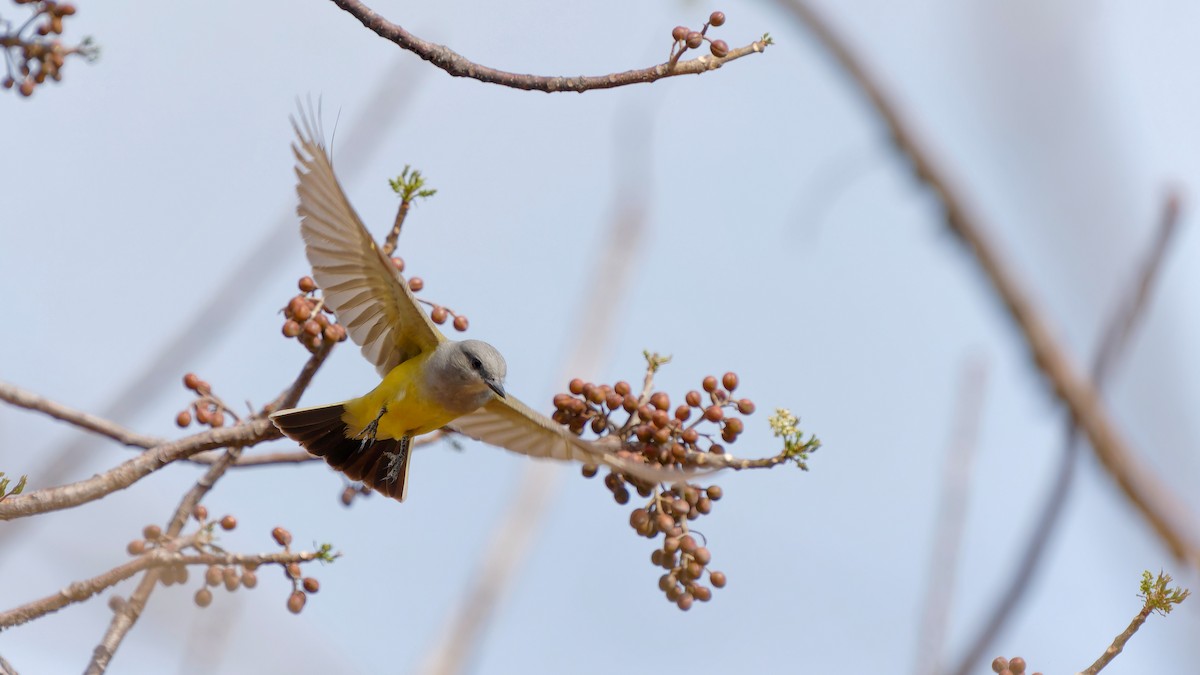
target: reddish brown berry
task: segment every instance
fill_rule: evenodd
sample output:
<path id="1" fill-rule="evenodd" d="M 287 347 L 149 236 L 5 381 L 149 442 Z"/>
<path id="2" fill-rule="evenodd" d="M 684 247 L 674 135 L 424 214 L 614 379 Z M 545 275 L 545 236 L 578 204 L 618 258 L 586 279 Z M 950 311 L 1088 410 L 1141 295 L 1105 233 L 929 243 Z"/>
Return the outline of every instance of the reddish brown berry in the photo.
<path id="1" fill-rule="evenodd" d="M 693 49 L 700 47 L 703 43 L 703 35 L 697 31 L 690 31 L 685 37 L 685 42 L 688 48 Z"/>
<path id="2" fill-rule="evenodd" d="M 413 277 L 408 280 L 408 284 L 411 291 L 415 292 L 419 292 L 423 289 L 424 285 L 423 279 L 419 277 Z"/>
<path id="3" fill-rule="evenodd" d="M 717 27 L 722 26 L 726 20 L 725 14 L 720 11 L 715 11 L 710 14 L 708 23 L 712 26 Z"/>
<path id="4" fill-rule="evenodd" d="M 208 516 L 208 512 L 206 507 L 202 504 L 198 504 L 193 508 L 192 515 L 197 521 L 202 522 L 206 520 Z"/>
<path id="5" fill-rule="evenodd" d="M 449 314 L 445 307 L 439 306 L 435 306 L 431 312 L 430 316 L 433 322 L 440 325 L 445 323 L 449 315 Z"/>
<path id="6" fill-rule="evenodd" d="M 241 576 L 241 582 L 244 587 L 248 589 L 252 589 L 256 587 L 257 583 L 257 577 L 255 572 L 247 570 Z"/>
<path id="7" fill-rule="evenodd" d="M 308 276 L 299 278 L 298 285 L 299 290 L 304 293 L 311 293 L 317 289 L 317 285 L 314 279 Z"/>
<path id="8" fill-rule="evenodd" d="M 224 426 L 224 414 L 222 410 L 218 409 L 212 414 L 210 421 L 211 426 L 218 428 Z"/>
<path id="9" fill-rule="evenodd" d="M 306 594 L 302 591 L 297 590 L 290 595 L 287 602 L 287 609 L 294 614 L 299 614 L 302 610 L 306 602 Z"/>
<path id="10" fill-rule="evenodd" d="M 212 592 L 207 588 L 202 588 L 197 590 L 194 596 L 194 600 L 197 606 L 202 608 L 207 607 L 211 604 L 213 597 Z"/>
<path id="11" fill-rule="evenodd" d="M 162 535 L 162 531 L 160 527 L 152 524 L 144 527 L 143 532 L 144 538 L 149 541 L 157 541 Z"/>
<path id="12" fill-rule="evenodd" d="M 282 546 L 289 546 L 292 540 L 292 536 L 290 532 L 282 527 L 277 527 L 272 530 L 272 536 L 277 543 Z"/>
<path id="13" fill-rule="evenodd" d="M 297 321 L 289 319 L 283 324 L 282 331 L 283 335 L 288 338 L 294 338 L 300 335 L 303 329 Z"/>
<path id="14" fill-rule="evenodd" d="M 711 393 L 716 390 L 718 386 L 718 382 L 715 376 L 706 376 L 702 382 L 702 386 L 705 392 Z"/>
<path id="15" fill-rule="evenodd" d="M 685 40 L 690 32 L 690 29 L 684 26 L 676 26 L 672 31 L 672 38 L 677 42 Z"/>
<path id="16" fill-rule="evenodd" d="M 234 591 L 240 586 L 240 577 L 237 571 L 234 567 L 226 567 L 223 571 L 223 580 L 226 590 L 230 592 Z"/>
<path id="17" fill-rule="evenodd" d="M 755 410 L 755 404 L 749 399 L 741 399 L 737 404 L 738 411 L 744 415 L 754 414 Z"/>
<path id="18" fill-rule="evenodd" d="M 574 378 L 569 382 L 568 389 L 571 394 L 578 396 L 583 394 L 585 382 L 579 378 Z"/>
<path id="19" fill-rule="evenodd" d="M 235 517 L 231 515 L 225 515 L 220 522 L 220 526 L 225 530 L 231 530 L 235 529 L 237 525 L 237 521 Z"/>
<path id="20" fill-rule="evenodd" d="M 729 54 L 729 45 L 723 40 L 718 39 L 711 42 L 710 47 L 710 51 L 713 56 L 719 58 L 723 58 Z"/>
<path id="21" fill-rule="evenodd" d="M 663 411 L 669 410 L 670 402 L 668 395 L 663 392 L 655 392 L 650 398 L 650 404 L 658 410 Z"/>
<path id="22" fill-rule="evenodd" d="M 192 421 L 192 417 L 189 411 L 185 410 L 178 413 L 176 420 L 177 425 L 182 428 L 186 427 L 190 425 Z"/>
<path id="23" fill-rule="evenodd" d="M 631 386 L 628 382 L 624 381 L 618 381 L 613 388 L 615 393 L 623 397 L 630 394 L 632 390 Z"/>
<path id="24" fill-rule="evenodd" d="M 687 611 L 692 607 L 694 600 L 694 596 L 690 593 L 685 592 L 677 598 L 676 603 L 680 610 Z"/>
<path id="25" fill-rule="evenodd" d="M 196 421 L 200 424 L 209 424 L 212 419 L 212 413 L 207 405 L 198 405 L 195 409 L 195 413 Z"/>
<path id="26" fill-rule="evenodd" d="M 715 501 L 719 500 L 723 495 L 723 491 L 721 487 L 717 485 L 713 485 L 708 487 L 706 491 L 707 495 L 710 500 Z"/>
<path id="27" fill-rule="evenodd" d="M 302 582 L 303 588 L 309 593 L 315 593 L 319 591 L 320 585 L 317 579 L 310 577 L 305 577 Z"/>
<path id="28" fill-rule="evenodd" d="M 725 575 L 723 572 L 713 571 L 709 575 L 709 580 L 713 587 L 718 588 L 723 588 L 726 584 L 727 580 Z"/>
<path id="29" fill-rule="evenodd" d="M 744 431 L 744 424 L 742 420 L 738 418 L 729 418 L 725 423 L 725 429 L 735 435 L 740 434 Z"/>
<path id="30" fill-rule="evenodd" d="M 698 549 L 698 545 L 694 538 L 690 535 L 686 535 L 680 539 L 680 549 L 683 553 L 692 554 Z"/>
<path id="31" fill-rule="evenodd" d="M 216 565 L 210 565 L 207 569 L 205 575 L 205 581 L 207 585 L 214 586 L 219 585 L 223 579 L 223 573 L 222 568 Z"/>
<path id="32" fill-rule="evenodd" d="M 694 429 L 690 428 L 683 431 L 681 438 L 685 444 L 695 444 L 699 438 L 699 433 Z"/>
<path id="33" fill-rule="evenodd" d="M 727 390 L 731 392 L 738 386 L 739 380 L 738 376 L 732 372 L 726 372 L 722 378 L 722 386 Z"/>
<path id="34" fill-rule="evenodd" d="M 465 332 L 469 326 L 469 322 L 466 316 L 459 315 L 454 318 L 453 323 L 454 329 L 460 332 Z"/>
<path id="35" fill-rule="evenodd" d="M 1021 675 L 1025 672 L 1027 664 L 1025 660 L 1021 657 L 1014 657 L 1009 661 L 1008 668 L 1012 671 L 1014 675 Z"/>
<path id="36" fill-rule="evenodd" d="M 705 409 L 704 414 L 704 419 L 714 422 L 722 421 L 724 415 L 723 409 L 717 405 L 712 405 Z"/>
<path id="37" fill-rule="evenodd" d="M 131 540 L 127 546 L 127 552 L 131 555 L 140 555 L 146 551 L 146 542 L 143 540 Z"/>
<path id="38" fill-rule="evenodd" d="M 708 564 L 711 560 L 711 553 L 707 548 L 703 547 L 697 549 L 692 555 L 696 562 L 703 566 Z"/>
<path id="39" fill-rule="evenodd" d="M 293 562 L 286 565 L 285 570 L 288 577 L 292 579 L 300 579 L 302 575 L 300 564 L 296 562 Z"/>
<path id="40" fill-rule="evenodd" d="M 582 467 L 582 473 L 585 478 L 592 478 L 597 474 L 598 470 L 598 466 L 593 464 L 584 464 Z"/>
<path id="41" fill-rule="evenodd" d="M 405 267 L 405 263 L 403 259 L 399 257 L 392 257 L 391 261 L 396 270 L 403 273 Z"/>
<path id="42" fill-rule="evenodd" d="M 196 391 L 201 383 L 200 378 L 194 373 L 190 372 L 184 375 L 183 382 L 185 387 L 190 390 Z"/>

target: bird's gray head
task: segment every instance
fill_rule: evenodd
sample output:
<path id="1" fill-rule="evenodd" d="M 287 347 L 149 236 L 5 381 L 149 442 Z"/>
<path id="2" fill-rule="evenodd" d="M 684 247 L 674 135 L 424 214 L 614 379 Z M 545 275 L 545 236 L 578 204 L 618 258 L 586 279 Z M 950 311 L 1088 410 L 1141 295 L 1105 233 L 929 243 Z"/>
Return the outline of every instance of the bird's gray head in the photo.
<path id="1" fill-rule="evenodd" d="M 506 363 L 498 351 L 487 343 L 476 340 L 466 340 L 460 342 L 448 341 L 441 343 L 430 359 L 427 382 L 432 392 L 446 406 L 458 410 L 472 411 L 485 403 L 492 393 L 503 398 L 505 394 L 503 386 L 506 373 Z"/>

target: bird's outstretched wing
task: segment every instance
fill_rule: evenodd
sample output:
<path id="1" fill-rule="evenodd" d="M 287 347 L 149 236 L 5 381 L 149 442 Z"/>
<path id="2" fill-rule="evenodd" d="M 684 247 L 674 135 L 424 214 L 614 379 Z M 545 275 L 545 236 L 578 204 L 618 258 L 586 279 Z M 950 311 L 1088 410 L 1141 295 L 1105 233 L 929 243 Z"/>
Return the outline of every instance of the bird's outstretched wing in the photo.
<path id="1" fill-rule="evenodd" d="M 404 279 L 378 247 L 349 203 L 336 178 L 315 118 L 302 112 L 300 121 L 292 120 L 298 139 L 293 148 L 296 159 L 297 188 L 302 235 L 315 280 L 324 293 L 324 300 L 380 375 L 385 375 L 399 363 L 432 349 L 445 339 L 418 304 Z"/>
<path id="2" fill-rule="evenodd" d="M 672 483 L 685 481 L 707 472 L 687 472 L 650 466 L 618 457 L 615 453 L 617 444 L 586 440 L 575 435 L 567 428 L 546 417 L 510 395 L 503 398 L 495 398 L 474 412 L 456 419 L 447 426 L 457 432 L 485 443 L 530 456 L 576 461 L 607 466 L 627 475 L 653 483 Z"/>

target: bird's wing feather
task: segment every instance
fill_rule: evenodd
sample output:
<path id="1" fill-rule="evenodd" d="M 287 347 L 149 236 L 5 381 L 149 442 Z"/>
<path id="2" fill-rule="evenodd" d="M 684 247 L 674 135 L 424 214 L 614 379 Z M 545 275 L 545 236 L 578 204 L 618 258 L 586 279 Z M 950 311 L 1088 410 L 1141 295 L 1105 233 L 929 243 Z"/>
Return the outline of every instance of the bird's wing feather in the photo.
<path id="1" fill-rule="evenodd" d="M 315 280 L 323 291 L 325 304 L 333 310 L 353 341 L 361 346 L 364 356 L 375 365 L 380 375 L 385 375 L 398 364 L 433 348 L 444 338 L 418 304 L 404 279 L 378 247 L 348 201 L 337 180 L 315 120 L 302 114 L 299 122 L 292 120 L 297 136 L 293 149 L 296 157 L 297 191 L 300 201 L 297 211 L 301 220 L 301 231 Z"/>
<path id="2" fill-rule="evenodd" d="M 603 464 L 628 475 L 653 483 L 663 482 L 670 483 L 685 481 L 699 474 L 655 467 L 621 458 L 615 454 L 616 444 L 586 440 L 575 435 L 564 426 L 556 423 L 510 395 L 503 398 L 495 398 L 474 412 L 457 418 L 448 425 L 450 429 L 485 443 L 530 456 L 576 461 L 598 465 Z"/>

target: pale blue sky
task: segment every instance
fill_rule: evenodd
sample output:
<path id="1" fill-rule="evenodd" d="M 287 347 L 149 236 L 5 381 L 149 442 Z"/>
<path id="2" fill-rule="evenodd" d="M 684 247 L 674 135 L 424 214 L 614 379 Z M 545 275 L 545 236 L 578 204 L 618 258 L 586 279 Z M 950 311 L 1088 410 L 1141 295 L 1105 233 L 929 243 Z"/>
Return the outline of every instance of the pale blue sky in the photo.
<path id="1" fill-rule="evenodd" d="M 639 378 L 643 348 L 675 356 L 658 381 L 678 397 L 707 374 L 735 369 L 760 411 L 735 449 L 742 455 L 773 454 L 766 411 L 786 405 L 826 442 L 806 475 L 788 468 L 720 477 L 727 496 L 701 526 L 730 585 L 685 615 L 660 597 L 649 542 L 636 536 L 602 485 L 565 468 L 553 509 L 474 661 L 476 673 L 885 672 L 913 664 L 942 474 L 963 367 L 974 358 L 987 365 L 984 405 L 946 653 L 953 660 L 1007 576 L 1056 465 L 1064 418 L 984 278 L 941 223 L 939 206 L 888 144 L 879 121 L 811 39 L 771 3 L 728 3 L 721 36 L 735 46 L 770 31 L 779 45 L 707 75 L 575 96 L 520 92 L 449 77 L 378 38 L 324 0 L 277 4 L 217 2 L 139 10 L 124 4 L 83 3 L 71 29 L 96 36 L 104 51 L 98 64 L 69 63 L 64 84 L 0 102 L 5 161 L 0 164 L 0 276 L 9 322 L 0 339 L 0 379 L 98 413 L 207 305 L 216 302 L 195 353 L 153 375 L 140 411 L 118 420 L 146 433 L 175 435 L 172 418 L 188 399 L 177 378 L 196 369 L 229 401 L 265 402 L 290 381 L 305 355 L 280 337 L 278 313 L 306 269 L 294 220 L 290 115 L 296 95 L 322 95 L 341 180 L 362 218 L 378 233 L 392 221 L 396 201 L 385 182 L 407 163 L 422 169 L 440 193 L 414 211 L 400 247 L 432 297 L 471 316 L 471 336 L 494 343 L 509 360 L 508 390 L 544 410 L 560 388 L 580 301 L 594 283 L 589 265 L 630 182 L 646 186 L 649 218 L 618 308 L 614 338 L 584 376 L 604 381 Z M 1166 184 L 1195 196 L 1200 180 L 1200 86 L 1194 76 L 1200 8 L 1193 3 L 982 2 L 842 2 L 834 15 L 986 217 L 992 234 L 1080 365 L 1150 238 Z M 243 524 L 221 541 L 232 550 L 270 550 L 269 529 L 286 524 L 299 542 L 331 541 L 346 557 L 317 573 L 323 587 L 298 618 L 283 609 L 289 585 L 270 572 L 253 592 L 218 593 L 212 608 L 196 611 L 190 586 L 160 590 L 113 662 L 114 672 L 408 672 L 423 659 L 463 588 L 527 459 L 475 444 L 417 455 L 406 504 L 371 498 L 345 510 L 337 500 L 342 479 L 321 465 L 231 473 L 206 500 L 212 514 L 235 513 Z M 1047 674 L 1085 668 L 1136 612 L 1139 572 L 1163 568 L 1199 588 L 1156 542 L 1088 453 L 1046 568 L 993 654 L 1022 655 Z M 601 74 L 665 60 L 671 26 L 702 21 L 712 7 L 686 3 L 512 3 L 381 3 L 374 8 L 422 36 L 496 68 L 545 74 Z M 1115 379 L 1111 403 L 1130 440 L 1194 508 L 1198 508 L 1196 311 L 1200 243 L 1188 216 L 1144 323 Z M 177 465 L 87 508 L 24 522 L 0 550 L 0 605 L 13 606 L 125 561 L 124 545 L 148 522 L 162 523 L 199 470 Z M 0 652 L 23 672 L 74 672 L 83 667 L 111 614 L 101 598 L 0 635 Z M 1193 673 L 1200 613 L 1194 600 L 1168 619 L 1154 618 L 1105 673 Z M 78 433 L 28 413 L 0 406 L 0 470 L 37 479 L 47 460 Z M 334 354 L 304 400 L 312 404 L 358 396 L 374 384 L 374 371 L 351 347 Z M 81 479 L 129 457 L 130 451 L 94 440 L 67 479 Z M 213 295 L 263 242 L 250 279 L 222 298 Z"/>

